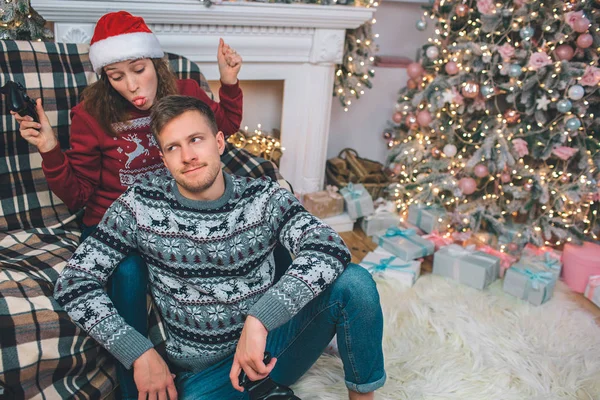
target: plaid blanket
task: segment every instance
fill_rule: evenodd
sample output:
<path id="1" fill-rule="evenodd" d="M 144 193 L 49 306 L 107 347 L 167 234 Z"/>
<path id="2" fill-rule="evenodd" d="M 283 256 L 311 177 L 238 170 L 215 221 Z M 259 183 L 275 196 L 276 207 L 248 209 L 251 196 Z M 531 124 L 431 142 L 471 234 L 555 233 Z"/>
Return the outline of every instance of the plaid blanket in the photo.
<path id="1" fill-rule="evenodd" d="M 116 386 L 114 359 L 107 352 L 75 325 L 52 297 L 54 283 L 79 242 L 80 232 L 77 214 L 73 214 L 48 188 L 41 167 L 41 159 L 36 149 L 21 138 L 4 98 L 0 96 L 0 218 L 0 399 L 46 398 L 102 399 Z M 88 60 L 88 45 L 18 41 L 0 41 L 0 86 L 9 80 L 22 83 L 32 98 L 41 97 L 51 124 L 57 133 L 62 149 L 69 146 L 69 111 L 78 101 L 82 90 L 97 79 Z M 244 150 L 229 146 L 222 158 L 225 171 L 255 177 L 266 175 L 285 184 L 277 168 L 271 162 L 252 156 Z M 167 54 L 172 67 L 178 77 L 196 79 L 212 97 L 208 83 L 195 64 L 180 56 Z M 157 313 L 149 312 L 150 337 L 161 353 L 164 333 Z"/>

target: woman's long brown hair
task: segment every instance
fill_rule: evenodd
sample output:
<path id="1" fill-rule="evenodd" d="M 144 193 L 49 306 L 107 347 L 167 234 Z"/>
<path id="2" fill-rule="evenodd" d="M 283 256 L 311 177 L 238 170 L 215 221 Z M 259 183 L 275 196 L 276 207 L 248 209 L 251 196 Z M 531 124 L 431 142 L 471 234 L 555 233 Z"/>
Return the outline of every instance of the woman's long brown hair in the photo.
<path id="1" fill-rule="evenodd" d="M 129 102 L 122 97 L 112 86 L 109 81 L 107 74 L 102 70 L 100 79 L 86 88 L 82 93 L 83 105 L 85 111 L 95 118 L 101 127 L 111 136 L 116 137 L 117 134 L 112 127 L 112 124 L 118 122 L 124 122 L 129 119 L 128 110 L 130 106 Z M 177 88 L 176 77 L 169 68 L 168 60 L 160 58 L 152 58 L 151 60 L 154 65 L 158 79 L 157 91 L 156 95 L 155 102 L 164 97 L 170 95 L 177 94 Z"/>

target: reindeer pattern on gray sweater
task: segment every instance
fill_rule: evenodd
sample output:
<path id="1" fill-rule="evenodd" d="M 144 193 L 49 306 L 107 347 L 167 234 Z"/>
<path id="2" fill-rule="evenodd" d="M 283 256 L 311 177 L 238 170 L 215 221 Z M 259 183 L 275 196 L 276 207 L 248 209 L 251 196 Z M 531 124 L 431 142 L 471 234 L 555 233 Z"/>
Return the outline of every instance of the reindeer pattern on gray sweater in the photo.
<path id="1" fill-rule="evenodd" d="M 311 300 L 328 287 L 350 261 L 349 251 L 337 233 L 317 218 L 308 213 L 291 193 L 267 178 L 257 180 L 225 174 L 225 193 L 220 199 L 213 201 L 196 201 L 184 198 L 170 175 L 156 175 L 129 188 L 108 210 L 95 232 L 81 244 L 67 265 L 56 285 L 55 297 L 76 322 L 127 367 L 146 350 L 152 347 L 152 343 L 125 323 L 102 288 L 112 272 L 123 258 L 132 251 L 138 251 L 148 266 L 151 293 L 164 321 L 167 332 L 167 353 L 174 363 L 185 369 L 200 370 L 215 363 L 233 353 L 247 315 L 255 315 L 270 331 L 286 322 Z M 281 280 L 274 285 L 275 265 L 273 250 L 279 241 L 296 257 Z"/>

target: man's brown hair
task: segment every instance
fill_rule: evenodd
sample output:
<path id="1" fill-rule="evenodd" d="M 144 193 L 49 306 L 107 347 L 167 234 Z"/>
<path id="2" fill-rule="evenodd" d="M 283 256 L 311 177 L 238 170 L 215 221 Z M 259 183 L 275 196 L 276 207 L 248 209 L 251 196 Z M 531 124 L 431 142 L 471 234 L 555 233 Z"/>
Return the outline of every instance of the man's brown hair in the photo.
<path id="1" fill-rule="evenodd" d="M 188 111 L 197 111 L 204 117 L 212 133 L 216 136 L 218 129 L 213 111 L 206 103 L 194 97 L 178 95 L 171 95 L 161 99 L 153 106 L 151 114 L 151 131 L 160 149 L 159 136 L 165 125 L 177 117 Z"/>

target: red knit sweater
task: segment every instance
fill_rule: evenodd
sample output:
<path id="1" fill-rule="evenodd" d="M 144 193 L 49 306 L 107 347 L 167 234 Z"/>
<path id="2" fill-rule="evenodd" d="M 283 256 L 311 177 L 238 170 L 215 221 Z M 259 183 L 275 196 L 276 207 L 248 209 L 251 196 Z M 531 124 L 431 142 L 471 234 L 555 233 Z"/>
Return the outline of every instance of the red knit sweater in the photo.
<path id="1" fill-rule="evenodd" d="M 139 111 L 132 106 L 132 119 L 126 122 L 113 125 L 119 137 L 112 137 L 102 129 L 96 120 L 79 104 L 71 110 L 70 144 L 72 149 L 62 152 L 58 145 L 52 150 L 42 154 L 42 167 L 50 188 L 72 211 L 86 206 L 83 222 L 89 226 L 98 224 L 109 206 L 140 176 L 148 174 L 164 167 L 158 149 L 150 130 L 150 111 Z M 226 137 L 238 131 L 242 118 L 242 94 L 239 84 L 231 85 L 221 84 L 219 96 L 220 102 L 213 102 L 195 80 L 178 80 L 179 94 L 193 96 L 207 103 L 215 114 L 217 125 Z"/>

